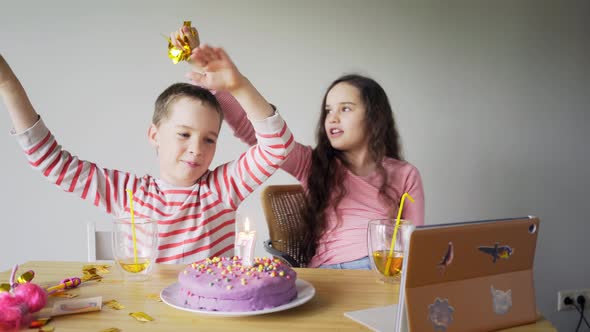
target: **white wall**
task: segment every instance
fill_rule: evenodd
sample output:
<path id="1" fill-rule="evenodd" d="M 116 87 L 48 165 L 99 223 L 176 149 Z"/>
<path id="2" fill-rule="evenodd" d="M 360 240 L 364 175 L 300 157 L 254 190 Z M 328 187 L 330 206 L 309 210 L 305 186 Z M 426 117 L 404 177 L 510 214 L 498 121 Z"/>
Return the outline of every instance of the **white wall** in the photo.
<path id="1" fill-rule="evenodd" d="M 36 107 L 64 147 L 84 158 L 96 161 L 107 167 L 157 175 L 156 157 L 145 137 L 156 95 L 172 82 L 184 80 L 185 65 L 173 66 L 166 57 L 166 42 L 162 36 L 180 25 L 183 19 L 191 19 L 201 32 L 202 40 L 226 47 L 241 69 L 280 110 L 299 140 L 310 145 L 324 89 L 342 73 L 358 72 L 374 77 L 384 86 L 394 106 L 407 158 L 421 170 L 427 197 L 427 223 L 433 223 L 535 214 L 542 220 L 535 271 L 539 310 L 561 330 L 572 330 L 577 318 L 573 312 L 555 313 L 556 291 L 563 288 L 589 287 L 590 267 L 587 256 L 588 214 L 590 105 L 590 3 L 586 1 L 437 1 L 426 2 L 354 1 L 169 1 L 152 4 L 146 2 L 0 1 L 0 50 L 20 77 Z M 0 235 L 0 270 L 28 260 L 85 260 L 85 220 L 110 221 L 110 217 L 85 202 L 61 192 L 30 170 L 16 143 L 9 136 L 10 121 L 5 111 L 0 109 L 0 125 L 6 133 L 0 144 L 3 153 L 0 199 L 3 216 Z M 225 129 L 214 164 L 231 159 L 245 148 Z M 257 191 L 240 209 L 252 216 L 260 233 L 266 233 Z M 294 182 L 284 173 L 272 177 L 271 183 Z M 256 254 L 265 254 L 260 243 Z"/>

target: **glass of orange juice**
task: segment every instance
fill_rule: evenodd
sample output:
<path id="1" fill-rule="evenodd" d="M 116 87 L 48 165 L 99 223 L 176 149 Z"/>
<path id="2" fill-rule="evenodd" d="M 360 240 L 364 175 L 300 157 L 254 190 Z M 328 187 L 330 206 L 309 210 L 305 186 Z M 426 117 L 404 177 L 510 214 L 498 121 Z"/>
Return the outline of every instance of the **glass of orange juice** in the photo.
<path id="1" fill-rule="evenodd" d="M 155 263 L 157 248 L 157 222 L 147 218 L 139 218 L 135 217 L 133 223 L 131 218 L 117 218 L 114 222 L 112 237 L 112 241 L 113 257 L 118 268 L 125 280 L 139 281 L 147 279 Z"/>
<path id="2" fill-rule="evenodd" d="M 368 250 L 372 268 L 379 276 L 380 280 L 391 283 L 399 282 L 401 277 L 403 262 L 405 255 L 404 249 L 406 243 L 409 239 L 411 232 L 415 226 L 409 220 L 400 220 L 399 227 L 396 236 L 394 249 L 390 256 L 390 250 L 396 222 L 396 219 L 379 219 L 375 220 L 371 220 L 368 225 Z"/>

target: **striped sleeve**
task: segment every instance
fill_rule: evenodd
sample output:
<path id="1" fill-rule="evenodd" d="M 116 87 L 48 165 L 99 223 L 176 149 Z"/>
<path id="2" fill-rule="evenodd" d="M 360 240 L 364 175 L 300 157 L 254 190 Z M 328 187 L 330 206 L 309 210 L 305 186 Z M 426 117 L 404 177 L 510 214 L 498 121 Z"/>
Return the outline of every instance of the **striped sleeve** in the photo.
<path id="1" fill-rule="evenodd" d="M 129 188 L 135 191 L 140 186 L 144 179 L 139 179 L 128 173 L 99 167 L 94 163 L 80 159 L 62 148 L 40 118 L 32 127 L 19 134 L 12 133 L 20 144 L 31 167 L 38 171 L 48 180 L 67 192 L 73 193 L 97 206 L 102 207 L 108 213 L 117 215 L 127 202 L 124 189 Z"/>
<path id="2" fill-rule="evenodd" d="M 235 210 L 242 201 L 276 171 L 283 163 L 294 145 L 294 138 L 281 116 L 277 113 L 263 120 L 252 121 L 258 144 L 252 146 L 245 152 L 240 155 L 238 159 L 215 168 L 208 178 L 209 186 L 215 189 L 225 204 Z"/>
<path id="3" fill-rule="evenodd" d="M 248 120 L 245 112 L 239 103 L 229 92 L 223 91 L 217 91 L 215 95 L 222 108 L 225 121 L 234 133 L 234 136 L 251 147 L 257 143 L 256 136 L 256 132 L 251 122 Z M 312 151 L 311 147 L 299 143 L 295 141 L 292 152 L 288 156 L 285 161 L 280 167 L 285 171 L 292 175 L 300 181 L 306 181 L 311 167 L 311 157 Z"/>

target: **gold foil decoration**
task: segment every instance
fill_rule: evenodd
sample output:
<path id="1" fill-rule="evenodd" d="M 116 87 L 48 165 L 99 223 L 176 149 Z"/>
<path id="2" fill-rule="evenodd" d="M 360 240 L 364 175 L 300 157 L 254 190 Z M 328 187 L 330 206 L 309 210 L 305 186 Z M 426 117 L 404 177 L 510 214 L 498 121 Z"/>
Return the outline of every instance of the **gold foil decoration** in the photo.
<path id="1" fill-rule="evenodd" d="M 143 312 L 133 312 L 128 314 L 137 320 L 143 322 L 153 321 L 154 319 L 150 316 Z"/>
<path id="2" fill-rule="evenodd" d="M 92 266 L 88 265 L 84 267 L 83 272 L 83 277 L 80 279 L 84 282 L 94 280 L 101 280 L 102 278 L 103 277 L 97 274 L 97 270 L 98 270 L 96 266 Z"/>
<path id="3" fill-rule="evenodd" d="M 99 332 L 120 332 L 123 330 L 116 328 L 110 328 L 102 330 Z"/>
<path id="4" fill-rule="evenodd" d="M 35 275 L 34 271 L 30 270 L 29 270 L 18 277 L 16 281 L 19 284 L 23 284 L 29 282 L 33 279 Z M 9 283 L 4 283 L 0 284 L 0 293 L 10 291 L 12 287 Z"/>
<path id="5" fill-rule="evenodd" d="M 113 309 L 118 310 L 124 309 L 125 307 L 116 300 L 113 300 L 115 299 L 104 302 L 103 304 Z"/>
<path id="6" fill-rule="evenodd" d="M 110 273 L 110 265 L 98 264 L 94 265 L 84 265 L 82 269 L 83 272 L 87 272 L 87 270 L 89 274 L 91 270 L 93 271 L 92 274 L 104 273 L 105 274 Z"/>
<path id="7" fill-rule="evenodd" d="M 34 271 L 30 270 L 28 270 L 20 276 L 18 277 L 17 282 L 22 284 L 23 283 L 31 282 L 35 275 Z"/>
<path id="8" fill-rule="evenodd" d="M 168 55 L 174 64 L 176 64 L 182 61 L 187 61 L 190 57 L 192 50 L 190 46 L 188 38 L 186 36 L 182 39 L 180 39 L 180 36 L 177 36 L 177 40 L 182 46 L 182 50 L 174 46 L 170 38 L 166 37 L 168 41 Z M 193 27 L 191 27 L 191 21 L 183 21 L 183 28 L 188 27 L 193 37 L 196 37 L 197 43 L 197 47 L 200 42 L 197 30 Z"/>

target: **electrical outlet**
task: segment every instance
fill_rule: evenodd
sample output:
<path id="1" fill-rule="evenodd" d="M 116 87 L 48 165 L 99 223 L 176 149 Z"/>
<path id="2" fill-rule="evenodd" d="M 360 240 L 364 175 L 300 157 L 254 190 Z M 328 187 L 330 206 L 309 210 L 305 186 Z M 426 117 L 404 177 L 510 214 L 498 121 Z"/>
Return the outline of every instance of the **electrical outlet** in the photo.
<path id="1" fill-rule="evenodd" d="M 569 310 L 575 310 L 575 307 L 572 305 L 566 305 L 564 302 L 564 298 L 569 297 L 577 304 L 576 300 L 579 295 L 585 296 L 586 302 L 586 309 L 590 308 L 590 289 L 573 289 L 571 290 L 564 290 L 558 291 L 558 304 L 557 309 L 558 311 Z"/>

